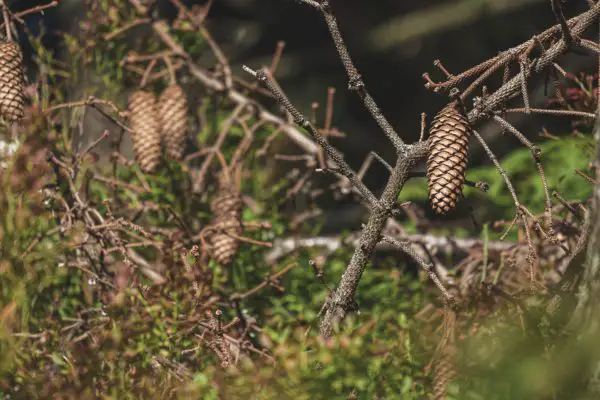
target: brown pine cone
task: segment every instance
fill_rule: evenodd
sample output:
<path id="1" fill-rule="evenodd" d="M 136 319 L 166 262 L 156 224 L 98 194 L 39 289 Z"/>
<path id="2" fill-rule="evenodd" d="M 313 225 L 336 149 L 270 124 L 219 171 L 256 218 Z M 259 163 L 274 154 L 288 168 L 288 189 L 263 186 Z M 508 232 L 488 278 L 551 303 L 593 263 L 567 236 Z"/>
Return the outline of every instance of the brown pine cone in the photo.
<path id="1" fill-rule="evenodd" d="M 24 92 L 23 57 L 20 47 L 15 41 L 5 41 L 0 44 L 0 113 L 3 119 L 8 122 L 15 122 L 21 120 L 24 116 Z"/>
<path id="2" fill-rule="evenodd" d="M 456 365 L 455 367 L 456 357 L 456 350 L 451 347 L 446 349 L 442 355 L 440 360 L 435 364 L 435 373 L 433 381 L 433 400 L 442 400 L 446 399 L 447 388 L 449 383 L 457 376 Z"/>
<path id="3" fill-rule="evenodd" d="M 176 160 L 181 160 L 185 147 L 185 139 L 187 131 L 187 120 L 188 104 L 186 95 L 180 86 L 176 84 L 172 84 L 161 93 L 159 100 L 159 113 L 162 124 L 162 135 L 167 155 Z"/>
<path id="4" fill-rule="evenodd" d="M 143 90 L 139 90 L 134 92 L 130 95 L 128 104 L 130 125 L 132 132 L 133 149 L 137 160 L 141 168 L 145 172 L 153 172 L 160 162 L 161 146 L 161 127 L 156 105 L 156 99 L 153 93 Z"/>
<path id="5" fill-rule="evenodd" d="M 238 249 L 239 244 L 237 239 L 228 234 L 233 234 L 239 236 L 242 232 L 241 216 L 242 208 L 242 200 L 241 196 L 230 180 L 223 173 L 219 180 L 219 190 L 216 197 L 211 203 L 211 209 L 214 215 L 212 224 L 215 228 L 215 233 L 211 236 L 210 241 L 212 248 L 213 258 L 222 265 L 227 265 L 231 263 Z"/>
<path id="6" fill-rule="evenodd" d="M 462 194 L 462 190 L 468 158 L 468 142 L 472 129 L 466 117 L 461 113 L 456 102 L 452 102 L 437 114 L 430 129 L 429 150 L 427 162 L 427 173 L 430 203 L 434 211 L 439 214 L 446 214 L 455 208 L 458 201 Z"/>

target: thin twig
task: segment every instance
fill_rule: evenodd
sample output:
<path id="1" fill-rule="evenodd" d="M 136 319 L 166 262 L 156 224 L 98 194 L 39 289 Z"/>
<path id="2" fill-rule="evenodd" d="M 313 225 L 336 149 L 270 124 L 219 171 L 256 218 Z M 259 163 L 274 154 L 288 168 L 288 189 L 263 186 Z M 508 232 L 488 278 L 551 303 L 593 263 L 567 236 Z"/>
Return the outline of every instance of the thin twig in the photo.
<path id="1" fill-rule="evenodd" d="M 339 172 L 351 181 L 353 185 L 373 208 L 377 203 L 377 199 L 373 194 L 360 180 L 345 161 L 343 157 L 318 131 L 292 104 L 284 93 L 278 87 L 273 81 L 267 69 L 263 68 L 255 71 L 244 65 L 244 70 L 254 76 L 267 87 L 273 94 L 276 99 L 292 116 L 295 123 L 308 131 L 327 154 L 338 166 Z"/>
<path id="2" fill-rule="evenodd" d="M 361 99 L 373 118 L 390 141 L 399 150 L 404 143 L 397 133 L 382 113 L 374 100 L 368 92 L 360 74 L 354 64 L 342 36 L 338 26 L 337 21 L 328 0 L 322 0 L 317 7 L 322 12 L 341 61 L 347 73 L 349 90 L 356 92 Z"/>
<path id="3" fill-rule="evenodd" d="M 528 111 L 531 113 L 545 114 L 549 115 L 566 116 L 571 116 L 577 118 L 587 118 L 594 119 L 596 114 L 582 111 L 568 110 L 539 109 L 537 108 L 530 108 Z M 513 108 L 504 110 L 507 113 L 526 113 L 528 109 L 522 108 Z"/>
<path id="4" fill-rule="evenodd" d="M 428 276 L 434 283 L 448 301 L 452 301 L 453 297 L 449 293 L 433 270 L 433 264 L 427 262 L 418 255 L 414 250 L 411 245 L 410 241 L 403 241 L 397 240 L 389 236 L 383 236 L 382 241 L 389 243 L 396 247 L 404 252 L 417 262 L 424 270 Z"/>
<path id="5" fill-rule="evenodd" d="M 6 33 L 6 37 L 7 41 L 12 41 L 12 35 L 11 22 L 9 14 L 9 11 L 6 5 L 4 0 L 0 0 L 0 7 L 2 7 L 2 12 L 5 29 Z"/>
<path id="6" fill-rule="evenodd" d="M 567 46 L 571 46 L 574 41 L 573 36 L 572 36 L 568 25 L 566 21 L 560 4 L 560 0 L 551 0 L 552 11 L 557 19 L 558 23 L 560 24 L 562 35 L 564 41 Z"/>
<path id="7" fill-rule="evenodd" d="M 266 276 L 263 282 L 262 282 L 253 288 L 243 293 L 235 293 L 230 296 L 230 301 L 238 301 L 243 300 L 259 292 L 266 287 L 272 284 L 272 282 L 276 281 L 297 266 L 297 262 L 293 262 L 276 273 L 275 274 Z"/>

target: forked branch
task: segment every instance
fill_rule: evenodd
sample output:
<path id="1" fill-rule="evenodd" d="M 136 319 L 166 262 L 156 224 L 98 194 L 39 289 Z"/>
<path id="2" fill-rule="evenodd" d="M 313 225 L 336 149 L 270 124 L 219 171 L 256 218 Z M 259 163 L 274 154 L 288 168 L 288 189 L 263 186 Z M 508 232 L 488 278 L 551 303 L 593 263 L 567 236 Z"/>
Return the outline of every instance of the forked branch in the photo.
<path id="1" fill-rule="evenodd" d="M 309 121 L 294 107 L 285 94 L 274 81 L 266 67 L 255 71 L 244 65 L 244 70 L 254 76 L 270 90 L 275 98 L 292 116 L 295 123 L 309 132 L 317 143 L 324 149 L 327 154 L 338 166 L 337 171 L 348 179 L 353 184 L 373 208 L 377 204 L 377 199 L 352 170 L 343 157 Z"/>

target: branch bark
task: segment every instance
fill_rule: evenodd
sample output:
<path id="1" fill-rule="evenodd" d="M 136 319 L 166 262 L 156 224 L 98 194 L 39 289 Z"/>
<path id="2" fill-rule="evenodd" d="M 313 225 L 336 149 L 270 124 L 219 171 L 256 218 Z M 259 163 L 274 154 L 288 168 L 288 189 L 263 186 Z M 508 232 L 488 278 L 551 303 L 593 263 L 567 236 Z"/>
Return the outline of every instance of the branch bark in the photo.
<path id="1" fill-rule="evenodd" d="M 391 216 L 397 198 L 416 163 L 424 159 L 427 153 L 427 141 L 410 145 L 394 142 L 393 131 L 389 131 L 385 124 L 379 122 L 382 129 L 398 150 L 398 157 L 395 166 L 387 183 L 383 194 L 377 203 L 372 204 L 371 211 L 367 224 L 362 230 L 358 245 L 336 289 L 326 304 L 326 310 L 320 325 L 320 334 L 325 338 L 331 337 L 337 325 L 344 319 L 347 314 L 357 309 L 355 298 L 357 288 L 365 268 L 377 245 L 382 239 L 381 234 L 387 220 Z M 490 117 L 495 111 L 509 100 L 521 93 L 522 80 L 527 78 L 533 73 L 539 73 L 547 67 L 559 56 L 567 52 L 568 47 L 564 41 L 560 41 L 550 48 L 539 58 L 523 65 L 523 75 L 517 75 L 480 103 L 468 115 L 470 122 L 474 124 Z M 339 54 L 345 67 L 350 80 L 350 89 L 359 90 L 359 95 L 363 85 L 359 75 L 350 58 L 330 9 L 328 1 L 324 0 L 319 3 L 310 5 L 322 10 Z M 596 4 L 590 11 L 582 14 L 572 30 L 572 34 L 577 36 L 584 32 L 597 18 L 600 11 L 600 4 Z M 377 120 L 376 105 L 370 105 L 366 98 L 361 96 L 373 117 Z M 293 109 L 285 97 L 278 99 L 289 111 Z M 295 118 L 298 124 L 303 119 Z M 265 79 L 255 73 L 259 79 Z"/>

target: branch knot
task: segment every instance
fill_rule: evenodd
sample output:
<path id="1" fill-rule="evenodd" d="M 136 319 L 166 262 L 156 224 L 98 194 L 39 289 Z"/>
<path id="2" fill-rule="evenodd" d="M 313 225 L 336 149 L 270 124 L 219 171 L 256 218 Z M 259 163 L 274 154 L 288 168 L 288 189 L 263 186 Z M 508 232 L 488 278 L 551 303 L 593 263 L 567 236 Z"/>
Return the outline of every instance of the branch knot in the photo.
<path id="1" fill-rule="evenodd" d="M 363 90 L 365 86 L 360 74 L 357 73 L 351 77 L 348 83 L 348 89 L 351 91 L 359 91 Z"/>

